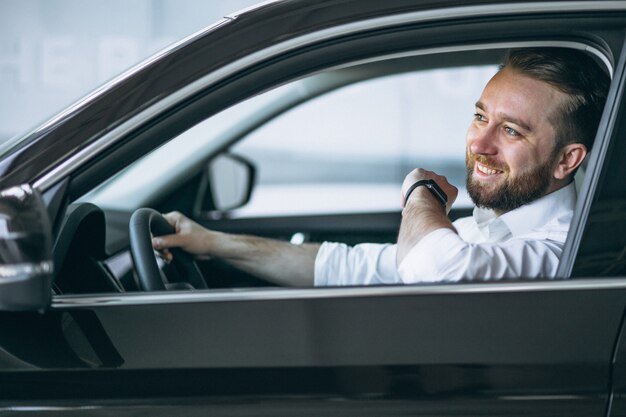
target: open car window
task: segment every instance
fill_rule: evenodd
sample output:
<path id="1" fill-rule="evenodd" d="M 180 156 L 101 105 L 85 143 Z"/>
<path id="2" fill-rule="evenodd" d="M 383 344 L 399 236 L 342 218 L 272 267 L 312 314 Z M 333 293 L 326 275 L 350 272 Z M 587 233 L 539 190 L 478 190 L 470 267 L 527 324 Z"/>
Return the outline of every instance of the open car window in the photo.
<path id="1" fill-rule="evenodd" d="M 465 135 L 474 111 L 474 105 L 484 86 L 496 71 L 501 51 L 492 51 L 483 59 L 466 60 L 466 56 L 410 56 L 355 64 L 320 72 L 292 81 L 249 98 L 203 120 L 137 161 L 80 199 L 104 210 L 108 219 L 107 251 L 112 258 L 105 263 L 123 289 L 137 290 L 127 239 L 128 216 L 138 207 L 152 207 L 162 212 L 178 210 L 188 213 L 207 228 L 264 236 L 294 242 L 336 241 L 351 244 L 370 242 L 395 242 L 399 224 L 401 184 L 407 173 L 419 166 L 444 174 L 460 191 L 453 210 L 456 216 L 469 213 L 471 202 L 465 191 Z M 215 217 L 211 212 L 198 212 L 188 206 L 185 212 L 185 201 L 194 200 L 198 181 L 215 158 L 226 153 L 242 156 L 256 168 L 256 179 L 250 199 L 246 204 Z M 217 271 L 214 262 L 201 262 L 206 276 L 215 281 L 209 287 L 244 287 L 265 285 L 231 268 Z M 229 222 L 247 219 L 253 222 L 248 226 Z M 218 174 L 210 182 L 227 181 Z M 340 216 L 329 220 L 319 216 Z"/>
<path id="2" fill-rule="evenodd" d="M 129 210 L 151 203 L 173 177 L 183 177 L 227 146 L 229 151 L 243 156 L 256 166 L 257 180 L 249 203 L 230 214 L 230 218 L 359 213 L 399 211 L 399 189 L 405 174 L 419 165 L 441 173 L 461 190 L 454 208 L 467 209 L 472 205 L 464 189 L 465 173 L 464 157 L 465 133 L 471 119 L 475 100 L 479 97 L 483 87 L 496 70 L 496 65 L 468 65 L 397 73 L 354 82 L 341 80 L 342 71 L 318 74 L 287 84 L 244 101 L 200 123 L 139 161 L 83 199 L 106 209 Z"/>
<path id="3" fill-rule="evenodd" d="M 364 81 L 330 92 L 298 106 L 254 131 L 232 149 L 234 153 L 243 155 L 258 167 L 258 182 L 250 203 L 235 214 L 242 217 L 397 211 L 401 184 L 406 174 L 416 167 L 423 167 L 441 173 L 462 190 L 455 207 L 466 208 L 472 204 L 464 189 L 465 173 L 464 157 L 465 133 L 472 115 L 473 104 L 488 80 L 495 73 L 495 66 L 470 66 L 405 73 Z"/>

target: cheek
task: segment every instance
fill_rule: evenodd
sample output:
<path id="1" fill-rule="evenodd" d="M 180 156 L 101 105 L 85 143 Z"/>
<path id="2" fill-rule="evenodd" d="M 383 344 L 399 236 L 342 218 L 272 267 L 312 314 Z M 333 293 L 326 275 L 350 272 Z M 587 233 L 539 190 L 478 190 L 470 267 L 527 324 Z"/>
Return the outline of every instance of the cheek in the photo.
<path id="1" fill-rule="evenodd" d="M 511 172 L 515 174 L 516 173 L 525 172 L 530 170 L 534 167 L 541 163 L 544 157 L 537 152 L 530 152 L 526 149 L 515 149 L 508 152 L 503 152 L 503 155 L 508 166 Z"/>

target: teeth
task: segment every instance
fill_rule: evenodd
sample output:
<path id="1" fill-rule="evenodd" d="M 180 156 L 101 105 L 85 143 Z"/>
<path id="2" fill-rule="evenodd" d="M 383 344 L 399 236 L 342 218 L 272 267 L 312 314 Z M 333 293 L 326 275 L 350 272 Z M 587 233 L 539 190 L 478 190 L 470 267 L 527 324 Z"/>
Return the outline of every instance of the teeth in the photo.
<path id="1" fill-rule="evenodd" d="M 497 173 L 499 171 L 492 169 L 488 168 L 480 164 L 477 164 L 477 167 L 479 171 L 488 175 L 492 175 Z"/>

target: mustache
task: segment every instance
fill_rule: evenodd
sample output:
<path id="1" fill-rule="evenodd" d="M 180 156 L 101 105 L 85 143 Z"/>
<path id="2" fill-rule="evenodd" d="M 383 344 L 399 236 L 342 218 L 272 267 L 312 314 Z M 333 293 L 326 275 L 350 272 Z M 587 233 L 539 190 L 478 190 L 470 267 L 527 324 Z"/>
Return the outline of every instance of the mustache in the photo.
<path id="1" fill-rule="evenodd" d="M 502 164 L 494 159 L 491 158 L 484 155 L 480 155 L 472 154 L 468 152 L 467 155 L 467 159 L 468 165 L 474 166 L 475 162 L 477 162 L 490 168 L 500 171 L 508 171 L 508 167 L 506 165 Z"/>

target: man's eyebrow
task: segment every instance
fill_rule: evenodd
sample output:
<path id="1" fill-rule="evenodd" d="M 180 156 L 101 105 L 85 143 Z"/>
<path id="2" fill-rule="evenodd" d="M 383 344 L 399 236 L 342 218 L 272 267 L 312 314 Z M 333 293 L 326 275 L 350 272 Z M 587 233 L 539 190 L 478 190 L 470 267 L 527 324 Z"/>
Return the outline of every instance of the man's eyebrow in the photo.
<path id="1" fill-rule="evenodd" d="M 498 113 L 499 118 L 510 122 L 519 126 L 530 133 L 532 129 L 529 124 L 521 119 L 514 117 L 504 113 Z M 479 101 L 475 103 L 476 107 L 484 111 L 487 111 L 485 105 Z"/>

